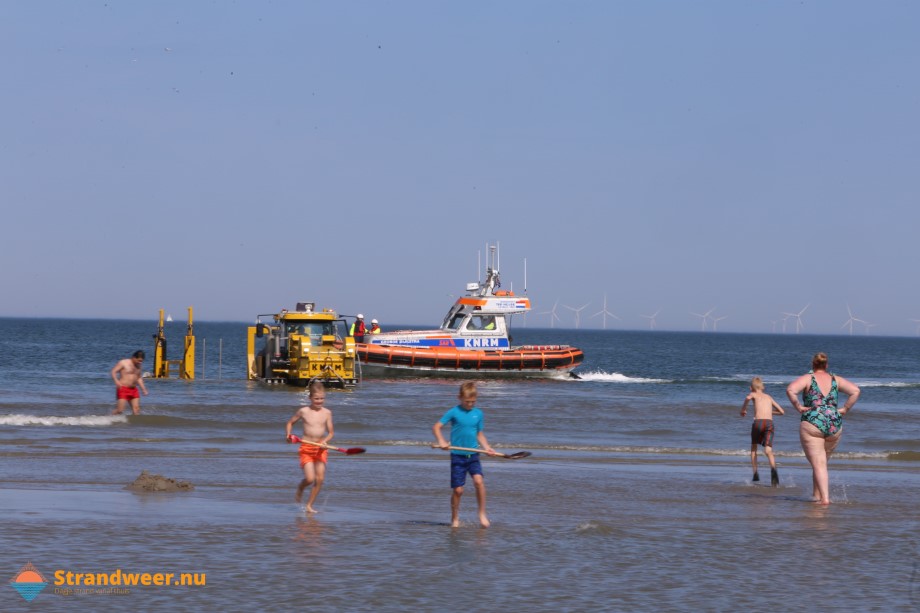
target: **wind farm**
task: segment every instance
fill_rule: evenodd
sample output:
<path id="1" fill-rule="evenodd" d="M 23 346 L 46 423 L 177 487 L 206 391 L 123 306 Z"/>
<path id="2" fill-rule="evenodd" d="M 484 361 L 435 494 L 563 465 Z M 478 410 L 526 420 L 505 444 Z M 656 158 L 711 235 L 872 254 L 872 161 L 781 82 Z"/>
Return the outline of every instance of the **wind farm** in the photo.
<path id="1" fill-rule="evenodd" d="M 563 304 L 561 299 L 555 299 L 551 309 L 532 313 L 537 317 L 536 325 L 551 328 L 582 328 L 630 330 L 651 332 L 659 330 L 676 331 L 684 330 L 711 333 L 726 333 L 749 332 L 753 330 L 737 330 L 737 318 L 714 305 L 704 311 L 696 310 L 684 310 L 685 315 L 681 317 L 679 309 L 658 307 L 653 311 L 639 311 L 631 315 L 618 308 L 616 313 L 611 308 L 610 293 L 606 292 L 599 295 L 594 304 L 601 303 L 601 308 L 587 316 L 584 312 L 592 302 Z M 853 308 L 850 302 L 838 303 L 836 308 L 832 305 L 819 305 L 809 302 L 800 308 L 781 310 L 777 316 L 767 318 L 762 329 L 752 332 L 768 334 L 821 334 L 870 335 L 883 334 L 881 325 L 876 321 L 871 321 Z M 920 317 L 905 317 L 899 335 L 920 336 Z M 571 318 L 560 316 L 559 307 L 572 312 Z M 842 323 L 833 313 L 845 312 L 846 316 Z M 816 333 L 819 324 L 824 327 L 825 331 Z M 662 313 L 669 316 L 662 322 Z"/>

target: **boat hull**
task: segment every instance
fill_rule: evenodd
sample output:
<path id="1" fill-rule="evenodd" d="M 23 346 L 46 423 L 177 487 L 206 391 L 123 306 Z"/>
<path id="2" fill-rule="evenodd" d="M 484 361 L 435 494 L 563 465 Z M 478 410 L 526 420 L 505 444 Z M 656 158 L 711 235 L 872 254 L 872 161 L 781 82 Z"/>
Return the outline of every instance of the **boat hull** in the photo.
<path id="1" fill-rule="evenodd" d="M 417 347 L 371 344 L 356 344 L 356 352 L 365 375 L 460 376 L 514 378 L 549 378 L 565 376 L 585 359 L 583 352 L 575 347 L 553 345 L 516 347 L 502 351 L 467 349 L 457 349 L 449 347 Z"/>

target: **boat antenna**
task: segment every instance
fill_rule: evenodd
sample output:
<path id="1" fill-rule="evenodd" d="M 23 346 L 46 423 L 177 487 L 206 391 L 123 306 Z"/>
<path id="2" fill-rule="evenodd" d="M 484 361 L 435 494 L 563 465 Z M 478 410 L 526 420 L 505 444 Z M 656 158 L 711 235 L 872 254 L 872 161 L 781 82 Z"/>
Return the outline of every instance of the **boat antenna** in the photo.
<path id="1" fill-rule="evenodd" d="M 527 290 L 527 260 L 525 256 L 524 261 L 524 290 L 523 292 L 526 296 Z"/>
<path id="2" fill-rule="evenodd" d="M 477 283 L 481 285 L 481 263 L 482 251 L 477 251 Z"/>

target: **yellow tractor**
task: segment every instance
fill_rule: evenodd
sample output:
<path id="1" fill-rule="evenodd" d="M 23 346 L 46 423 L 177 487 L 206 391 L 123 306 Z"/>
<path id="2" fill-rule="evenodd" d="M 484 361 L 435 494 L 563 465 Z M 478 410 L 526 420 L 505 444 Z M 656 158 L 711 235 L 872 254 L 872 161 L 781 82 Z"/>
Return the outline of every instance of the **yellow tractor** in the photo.
<path id="1" fill-rule="evenodd" d="M 247 346 L 248 378 L 271 384 L 284 384 L 306 386 L 315 381 L 320 381 L 331 387 L 355 386 L 358 380 L 354 338 L 348 335 L 346 321 L 338 316 L 334 310 L 326 309 L 316 311 L 314 302 L 297 303 L 295 311 L 284 310 L 276 314 L 258 315 L 256 325 L 248 327 Z M 273 323 L 262 323 L 262 317 L 273 319 Z"/>

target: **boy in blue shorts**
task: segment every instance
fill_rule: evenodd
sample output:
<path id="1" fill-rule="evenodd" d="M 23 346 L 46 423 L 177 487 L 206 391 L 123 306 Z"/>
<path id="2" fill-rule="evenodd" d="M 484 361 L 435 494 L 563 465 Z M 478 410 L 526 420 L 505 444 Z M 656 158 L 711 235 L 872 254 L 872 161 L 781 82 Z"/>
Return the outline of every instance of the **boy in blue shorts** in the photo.
<path id="1" fill-rule="evenodd" d="M 751 431 L 751 459 L 753 471 L 753 481 L 759 481 L 757 462 L 757 445 L 762 445 L 771 467 L 771 486 L 776 487 L 779 483 L 779 479 L 772 447 L 773 447 L 774 426 L 772 418 L 774 414 L 783 415 L 784 411 L 781 406 L 777 404 L 773 398 L 764 392 L 764 385 L 761 377 L 754 377 L 751 382 L 751 391 L 744 400 L 740 415 L 744 418 L 749 404 L 753 403 L 755 413 Z"/>
<path id="2" fill-rule="evenodd" d="M 483 432 L 483 412 L 475 406 L 477 398 L 477 390 L 474 382 L 464 382 L 460 387 L 459 404 L 448 410 L 440 420 L 433 425 L 433 432 L 441 449 L 452 447 L 480 448 L 486 453 L 492 455 L 496 454 L 489 444 Z M 459 508 L 467 473 L 471 476 L 476 492 L 480 525 L 484 528 L 490 527 L 490 523 L 486 515 L 486 491 L 479 454 L 474 452 L 452 450 L 451 455 L 451 526 L 460 527 Z M 450 424 L 450 443 L 447 443 L 442 433 L 442 426 Z"/>

